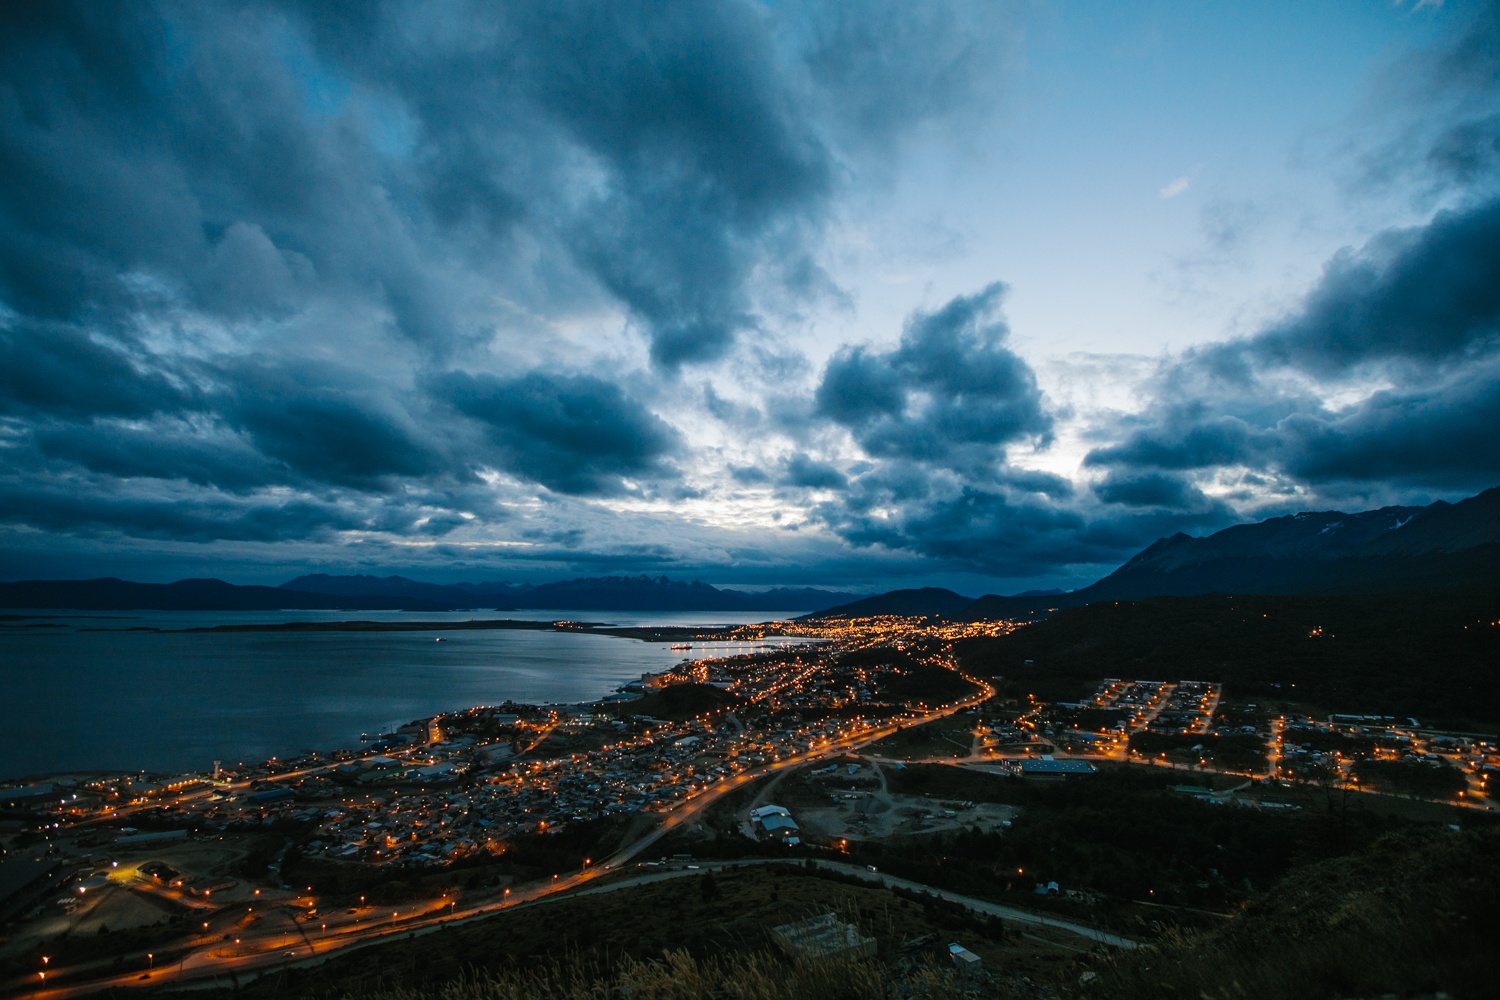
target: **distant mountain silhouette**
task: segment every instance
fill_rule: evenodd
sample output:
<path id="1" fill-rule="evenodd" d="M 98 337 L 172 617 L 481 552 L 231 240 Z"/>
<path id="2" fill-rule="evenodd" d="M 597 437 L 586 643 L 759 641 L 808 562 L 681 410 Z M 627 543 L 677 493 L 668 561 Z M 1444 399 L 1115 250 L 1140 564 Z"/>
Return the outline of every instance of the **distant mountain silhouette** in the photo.
<path id="1" fill-rule="evenodd" d="M 1358 513 L 1306 512 L 1228 528 L 1200 539 L 1180 533 L 1160 539 L 1095 584 L 1077 591 L 1047 598 L 984 596 L 964 611 L 962 617 L 972 620 L 1036 613 L 1044 608 L 1072 607 L 1100 601 L 1209 594 L 1364 594 L 1410 592 L 1443 592 L 1500 588 L 1500 487 L 1456 503 L 1439 502 L 1423 507 L 1389 507 Z"/>
<path id="2" fill-rule="evenodd" d="M 308 575 L 278 587 L 241 587 L 213 579 L 144 584 L 112 579 L 0 583 L 0 608 L 99 610 L 276 610 L 280 609 L 419 610 L 542 608 L 596 611 L 812 611 L 819 617 L 854 617 L 888 614 L 973 620 L 1028 616 L 1099 601 L 1209 594 L 1360 594 L 1500 589 L 1500 490 L 1500 486 L 1456 503 L 1439 502 L 1423 507 L 1388 507 L 1359 513 L 1307 512 L 1231 527 L 1199 539 L 1181 533 L 1158 540 L 1094 585 L 1069 593 L 1034 591 L 1012 596 L 988 595 L 974 600 L 941 588 L 899 590 L 871 597 L 802 588 L 749 593 L 649 576 L 578 579 L 538 585 L 497 583 L 431 584 L 399 577 Z"/>
<path id="3" fill-rule="evenodd" d="M 217 579 L 188 579 L 169 584 L 144 584 L 110 578 L 74 581 L 23 581 L 0 584 L 0 607 L 16 609 L 127 610 L 249 611 L 254 610 L 442 610 L 438 605 L 401 599 L 375 597 L 355 602 L 335 595 L 311 593 L 260 586 L 236 586 Z"/>
<path id="4" fill-rule="evenodd" d="M 323 574 L 310 574 L 279 585 L 278 589 L 343 596 L 387 596 L 395 598 L 428 597 L 442 601 L 452 600 L 452 587 L 421 582 L 399 576 L 379 577 L 368 575 L 334 576 Z"/>
<path id="5" fill-rule="evenodd" d="M 659 576 L 585 578 L 536 585 L 497 583 L 435 585 L 394 577 L 308 575 L 282 585 L 289 590 L 337 594 L 351 598 L 363 596 L 400 597 L 446 603 L 453 607 L 493 606 L 497 607 L 604 611 L 625 610 L 688 611 L 796 611 L 823 608 L 861 596 L 806 588 L 781 588 L 758 593 L 721 589 L 696 581 L 688 583 Z"/>
<path id="6" fill-rule="evenodd" d="M 956 617 L 974 603 L 973 599 L 942 588 L 922 588 L 897 590 L 826 609 L 804 617 L 829 618 L 852 618 L 882 615 Z"/>
<path id="7" fill-rule="evenodd" d="M 143 584 L 111 578 L 75 581 L 24 581 L 0 584 L 0 608 L 100 610 L 397 610 L 433 611 L 468 609 L 549 608 L 592 611 L 656 610 L 665 611 L 803 611 L 847 602 L 862 595 L 803 588 L 781 588 L 758 593 L 723 590 L 698 582 L 685 583 L 662 577 L 614 577 L 572 580 L 538 585 L 495 583 L 437 585 L 398 577 L 313 575 L 302 576 L 278 587 L 238 586 L 219 580 L 185 580 L 169 584 Z"/>

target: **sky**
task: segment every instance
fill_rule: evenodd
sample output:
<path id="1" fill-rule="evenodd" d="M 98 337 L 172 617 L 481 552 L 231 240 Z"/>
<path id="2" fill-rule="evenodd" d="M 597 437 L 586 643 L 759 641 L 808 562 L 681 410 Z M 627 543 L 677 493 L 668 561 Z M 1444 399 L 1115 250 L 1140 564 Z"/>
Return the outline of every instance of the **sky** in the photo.
<path id="1" fill-rule="evenodd" d="M 802 584 L 866 592 L 935 584 L 974 594 L 1086 585 L 1155 540 L 1288 513 L 1456 500 L 1500 482 L 1500 7 L 1476 2 L 932 2 L 788 3 L 138 2 L 6 4 L 0 29 L 0 579 L 205 576 L 272 584 L 304 572 L 399 574 L 440 582 L 650 574 L 744 588 Z"/>

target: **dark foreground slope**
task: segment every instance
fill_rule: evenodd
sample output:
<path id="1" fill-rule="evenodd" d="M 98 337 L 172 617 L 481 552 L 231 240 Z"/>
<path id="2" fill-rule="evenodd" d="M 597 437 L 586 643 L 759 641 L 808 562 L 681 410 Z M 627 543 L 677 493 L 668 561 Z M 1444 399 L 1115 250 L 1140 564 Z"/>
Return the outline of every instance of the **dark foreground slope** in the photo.
<path id="1" fill-rule="evenodd" d="M 1101 603 L 1062 611 L 1003 637 L 964 640 L 957 650 L 967 670 L 1001 678 L 1011 693 L 1066 700 L 1083 695 L 1102 677 L 1225 681 L 1231 698 L 1274 703 L 1305 703 L 1336 711 L 1415 716 L 1425 722 L 1495 729 L 1500 718 L 1500 593 L 1453 595 L 1187 597 Z"/>
<path id="2" fill-rule="evenodd" d="M 1334 997 L 1432 997 L 1446 994 L 1459 1000 L 1497 996 L 1494 944 L 1500 937 L 1500 830 L 1492 828 L 1467 832 L 1422 831 L 1393 834 L 1354 856 L 1322 862 L 1290 874 L 1271 891 L 1255 899 L 1240 916 L 1213 931 L 1171 936 L 1157 948 L 1099 963 L 1088 996 L 1209 1000 L 1249 997 L 1271 1000 Z"/>
<path id="3" fill-rule="evenodd" d="M 946 942 L 960 937 L 1004 977 L 1034 982 L 1072 961 L 1078 938 L 1044 930 L 1031 936 L 950 904 L 919 899 L 790 865 L 760 865 L 675 878 L 515 910 L 411 940 L 397 939 L 313 966 L 262 979 L 232 993 L 227 988 L 205 994 L 210 998 L 306 997 L 381 1000 L 470 997 L 491 1000 L 590 1000 L 628 997 L 661 1000 L 872 1000 L 888 997 L 963 997 L 946 955 Z M 877 959 L 794 962 L 776 949 L 770 929 L 810 915 L 833 912 L 878 941 Z M 987 991 L 986 996 L 1051 996 L 1032 988 L 1023 993 Z"/>
<path id="4" fill-rule="evenodd" d="M 948 905 L 819 877 L 794 868 L 701 875 L 537 907 L 332 959 L 317 968 L 289 970 L 240 988 L 235 997 L 351 997 L 375 1000 L 520 1000 L 526 998 L 646 997 L 661 1000 L 869 1000 L 967 997 L 976 1000 L 1058 1000 L 1070 996 L 1120 1000 L 1319 1000 L 1386 996 L 1467 1000 L 1493 996 L 1493 943 L 1500 928 L 1500 838 L 1494 828 L 1459 833 L 1429 828 L 1398 831 L 1351 855 L 1324 860 L 1293 871 L 1231 918 L 1199 931 L 1168 931 L 1149 947 L 1127 952 L 1080 948 L 1077 937 L 1049 948 L 1039 929 L 974 918 Z M 835 913 L 877 938 L 876 958 L 796 962 L 772 948 L 768 927 L 818 911 Z M 961 981 L 946 961 L 944 942 L 956 939 L 984 956 L 984 973 Z"/>

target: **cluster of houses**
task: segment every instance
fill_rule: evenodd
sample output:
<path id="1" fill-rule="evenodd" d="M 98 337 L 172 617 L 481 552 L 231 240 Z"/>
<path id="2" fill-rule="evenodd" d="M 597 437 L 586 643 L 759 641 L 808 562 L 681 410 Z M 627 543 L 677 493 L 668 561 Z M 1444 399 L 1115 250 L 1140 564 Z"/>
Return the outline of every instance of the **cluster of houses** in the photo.
<path id="1" fill-rule="evenodd" d="M 724 707 L 678 722 L 631 713 L 631 701 L 612 700 L 573 708 L 508 705 L 472 709 L 410 724 L 366 742 L 362 751 L 308 752 L 251 767 L 156 781 L 120 778 L 84 797 L 94 805 L 76 807 L 80 818 L 119 809 L 144 826 L 228 830 L 297 826 L 309 833 L 300 846 L 305 855 L 354 863 L 419 867 L 442 865 L 479 852 L 501 852 L 510 837 L 557 832 L 567 825 L 625 812 L 663 811 L 715 785 L 902 715 L 906 707 L 872 698 L 888 667 L 842 667 L 831 651 L 785 650 L 695 663 L 692 681 L 714 685 L 734 696 Z M 764 835 L 797 843 L 796 822 L 782 810 L 764 815 Z M 11 791 L 48 805 L 71 790 Z"/>

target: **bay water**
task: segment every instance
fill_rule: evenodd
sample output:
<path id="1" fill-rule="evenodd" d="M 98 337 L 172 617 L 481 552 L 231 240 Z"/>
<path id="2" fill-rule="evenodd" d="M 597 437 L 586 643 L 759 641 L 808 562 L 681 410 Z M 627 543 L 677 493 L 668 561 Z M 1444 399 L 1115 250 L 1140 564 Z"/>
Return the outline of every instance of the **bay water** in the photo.
<path id="1" fill-rule="evenodd" d="M 11 612 L 47 626 L 0 629 L 0 778 L 95 770 L 179 772 L 294 755 L 303 750 L 359 746 L 359 737 L 444 711 L 505 702 L 572 703 L 600 698 L 644 673 L 664 670 L 691 655 L 724 655 L 737 647 L 698 647 L 689 655 L 667 644 L 589 633 L 515 630 L 386 632 L 207 632 L 135 631 L 297 621 L 461 621 L 477 618 L 571 619 L 625 625 L 704 625 L 761 622 L 793 614 L 565 612 L 548 610 L 497 613 L 305 612 L 129 612 L 83 617 L 77 612 Z"/>

